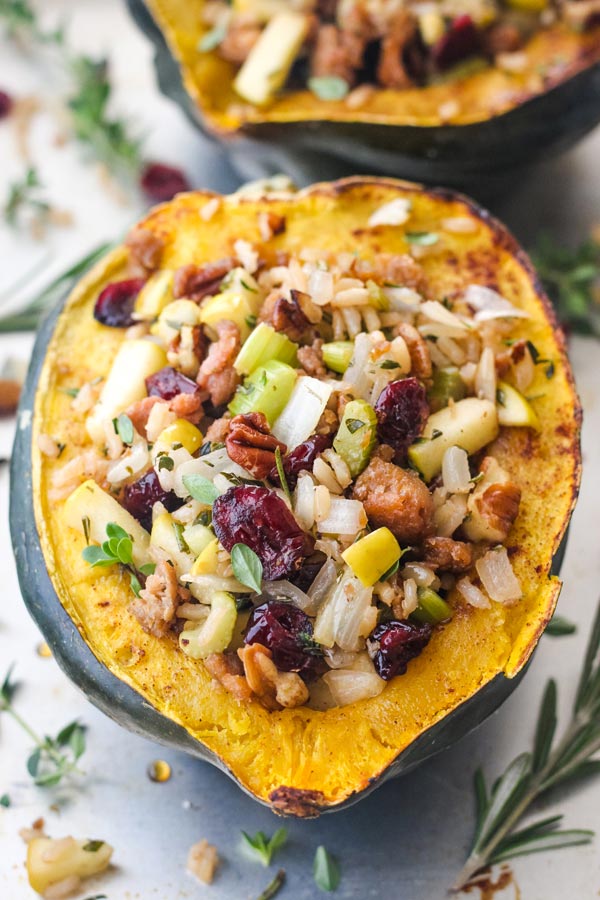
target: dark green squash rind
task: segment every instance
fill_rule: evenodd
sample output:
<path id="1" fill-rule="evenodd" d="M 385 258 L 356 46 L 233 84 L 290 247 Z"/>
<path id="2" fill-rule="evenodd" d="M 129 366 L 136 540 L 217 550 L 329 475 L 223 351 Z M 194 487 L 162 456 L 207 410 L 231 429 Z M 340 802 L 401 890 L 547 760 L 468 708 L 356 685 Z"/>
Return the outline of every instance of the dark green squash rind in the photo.
<path id="1" fill-rule="evenodd" d="M 20 587 L 28 611 L 40 629 L 61 669 L 95 706 L 116 722 L 135 733 L 208 762 L 225 772 L 245 790 L 217 755 L 191 736 L 185 729 L 161 714 L 130 687 L 118 679 L 96 658 L 58 598 L 47 570 L 35 522 L 31 468 L 32 430 L 31 414 L 44 358 L 58 318 L 66 301 L 67 296 L 43 323 L 37 337 L 18 412 L 18 423 L 11 461 L 10 528 Z M 370 780 L 368 786 L 336 805 L 322 805 L 318 802 L 304 803 L 301 790 L 285 789 L 293 796 L 281 802 L 273 798 L 272 809 L 281 814 L 311 816 L 346 808 L 366 796 L 390 778 L 404 774 L 435 754 L 449 747 L 479 725 L 503 703 L 516 687 L 526 671 L 526 666 L 513 680 L 499 675 L 470 699 L 418 737 L 386 770 Z M 566 536 L 554 556 L 553 572 L 558 574 L 565 550 Z"/>
<path id="2" fill-rule="evenodd" d="M 309 122 L 248 124 L 224 143 L 234 162 L 247 177 L 258 177 L 283 171 L 297 178 L 301 184 L 364 171 L 386 174 L 430 184 L 442 184 L 486 197 L 523 179 L 528 168 L 571 148 L 600 122 L 600 65 L 599 61 L 540 95 L 527 100 L 514 109 L 483 122 L 469 125 L 426 127 L 336 122 L 320 120 Z M 132 17 L 153 44 L 158 82 L 162 92 L 180 105 L 191 121 L 212 141 L 218 140 L 205 126 L 200 112 L 184 88 L 179 67 L 143 0 L 127 0 Z"/>

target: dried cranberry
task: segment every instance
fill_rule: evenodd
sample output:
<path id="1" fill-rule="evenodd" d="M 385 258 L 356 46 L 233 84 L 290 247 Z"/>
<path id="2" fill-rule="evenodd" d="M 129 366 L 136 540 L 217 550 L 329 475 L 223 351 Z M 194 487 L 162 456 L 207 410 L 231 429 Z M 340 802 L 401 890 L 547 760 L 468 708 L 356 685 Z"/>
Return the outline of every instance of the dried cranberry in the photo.
<path id="1" fill-rule="evenodd" d="M 304 470 L 310 471 L 317 456 L 333 444 L 333 435 L 313 435 L 282 458 L 283 468 L 289 488 L 293 490 L 296 485 L 299 473 Z M 279 475 L 275 466 L 269 474 L 269 478 L 276 486 L 281 486 Z"/>
<path id="2" fill-rule="evenodd" d="M 416 378 L 412 377 L 389 383 L 381 393 L 375 405 L 378 422 L 378 435 L 381 441 L 392 446 L 400 457 L 404 456 L 409 445 L 422 434 L 429 414 L 425 388 Z"/>
<path id="3" fill-rule="evenodd" d="M 12 110 L 13 106 L 13 101 L 11 96 L 7 93 L 1 90 L 0 91 L 0 120 L 8 116 Z"/>
<path id="4" fill-rule="evenodd" d="M 279 670 L 299 672 L 305 675 L 315 675 L 322 666 L 322 654 L 312 638 L 313 628 L 311 621 L 304 612 L 290 602 L 271 600 L 255 608 L 250 616 L 244 638 L 246 644 L 258 643 L 272 650 L 273 661 Z"/>
<path id="5" fill-rule="evenodd" d="M 196 382 L 186 376 L 182 373 L 171 367 L 164 367 L 164 368 L 149 376 L 145 380 L 146 388 L 149 396 L 156 396 L 166 400 L 170 400 L 182 393 L 187 394 L 198 393 L 200 390 Z"/>
<path id="6" fill-rule="evenodd" d="M 96 301 L 94 309 L 94 318 L 102 324 L 110 327 L 125 328 L 134 324 L 133 312 L 137 296 L 145 283 L 145 279 L 135 278 L 111 283 L 101 292 Z"/>
<path id="7" fill-rule="evenodd" d="M 159 500 L 165 507 L 170 512 L 181 506 L 183 501 L 172 492 L 163 491 L 155 469 L 151 469 L 139 479 L 125 487 L 122 500 L 122 504 L 129 513 L 141 523 L 144 528 L 150 531 L 152 524 L 152 506 Z"/>
<path id="8" fill-rule="evenodd" d="M 367 642 L 368 649 L 377 672 L 381 678 L 387 681 L 397 675 L 401 675 L 406 672 L 408 663 L 422 652 L 429 641 L 433 630 L 431 624 L 418 624 L 408 621 L 393 620 L 386 623 L 381 623 L 374 629 Z"/>
<path id="9" fill-rule="evenodd" d="M 184 173 L 178 168 L 160 163 L 152 162 L 145 165 L 140 177 L 140 184 L 147 197 L 156 202 L 165 202 L 170 200 L 178 193 L 190 190 L 190 186 Z"/>
<path id="10" fill-rule="evenodd" d="M 433 46 L 431 52 L 433 61 L 436 68 L 441 71 L 448 69 L 465 58 L 479 51 L 481 46 L 480 34 L 472 19 L 469 15 L 462 15 L 453 20 L 448 30 Z"/>
<path id="11" fill-rule="evenodd" d="M 243 543 L 252 549 L 262 561 L 264 578 L 269 581 L 281 578 L 300 568 L 304 559 L 312 552 L 314 540 L 301 529 L 283 500 L 273 491 L 260 487 L 242 485 L 232 488 L 215 500 L 213 507 L 213 526 L 217 537 L 228 552 L 237 543 Z"/>

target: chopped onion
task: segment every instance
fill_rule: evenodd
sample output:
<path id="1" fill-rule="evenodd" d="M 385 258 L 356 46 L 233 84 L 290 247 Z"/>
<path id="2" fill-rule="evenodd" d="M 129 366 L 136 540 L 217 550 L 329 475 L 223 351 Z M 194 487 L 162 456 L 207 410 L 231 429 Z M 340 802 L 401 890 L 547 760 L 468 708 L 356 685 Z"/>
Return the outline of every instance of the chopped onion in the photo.
<path id="1" fill-rule="evenodd" d="M 358 653 L 350 651 L 345 651 L 335 646 L 332 648 L 324 648 L 324 657 L 327 664 L 331 669 L 346 669 L 351 668 L 352 664 L 358 658 Z"/>
<path id="2" fill-rule="evenodd" d="M 451 446 L 445 451 L 442 463 L 442 476 L 444 487 L 449 493 L 468 493 L 473 486 L 470 473 L 468 455 L 464 449 L 456 446 Z"/>
<path id="3" fill-rule="evenodd" d="M 314 612 L 309 614 L 316 614 L 320 606 L 334 586 L 337 579 L 337 567 L 330 557 L 324 564 L 308 589 L 307 594 Z"/>
<path id="4" fill-rule="evenodd" d="M 293 449 L 306 440 L 315 430 L 332 392 L 332 387 L 318 379 L 307 376 L 297 380 L 287 404 L 274 424 L 272 431 L 276 438 L 286 444 L 288 451 Z"/>
<path id="5" fill-rule="evenodd" d="M 146 434 L 149 442 L 154 443 L 158 438 L 162 431 L 174 422 L 178 416 L 171 410 L 167 401 L 158 400 L 151 408 L 146 427 Z"/>
<path id="6" fill-rule="evenodd" d="M 535 365 L 528 347 L 526 348 L 521 359 L 517 362 L 513 363 L 513 374 L 515 387 L 523 394 L 530 386 L 535 376 Z"/>
<path id="7" fill-rule="evenodd" d="M 521 587 L 515 575 L 505 547 L 500 547 L 488 551 L 483 557 L 476 562 L 476 569 L 487 593 L 492 600 L 502 603 L 511 603 L 521 598 L 522 594 Z"/>
<path id="8" fill-rule="evenodd" d="M 372 336 L 365 333 L 361 333 L 356 336 L 352 358 L 349 366 L 344 374 L 344 381 L 351 386 L 357 396 L 366 399 L 369 393 L 370 385 L 366 370 L 373 343 Z"/>
<path id="9" fill-rule="evenodd" d="M 420 587 L 428 587 L 432 585 L 436 579 L 435 572 L 428 567 L 418 563 L 406 563 L 401 572 L 402 579 L 412 579 Z"/>
<path id="10" fill-rule="evenodd" d="M 192 524 L 205 507 L 205 505 L 196 500 L 193 499 L 188 502 L 172 513 L 172 518 L 177 522 L 184 525 Z"/>
<path id="11" fill-rule="evenodd" d="M 216 475 L 224 471 L 243 477 L 248 477 L 249 473 L 230 459 L 225 448 L 221 448 L 202 457 L 192 458 L 188 453 L 186 457 L 176 458 L 175 454 L 181 454 L 181 449 L 169 452 L 170 456 L 175 459 L 174 469 L 167 473 L 172 476 L 170 489 L 174 490 L 178 497 L 185 498 L 189 496 L 189 492 L 183 482 L 184 476 L 195 474 L 206 478 L 213 482 Z M 165 470 L 158 471 L 161 484 L 165 490 L 162 475 Z"/>
<path id="12" fill-rule="evenodd" d="M 301 472 L 299 475 L 296 488 L 294 495 L 294 513 L 300 524 L 305 530 L 309 530 L 314 523 L 315 517 L 315 486 L 312 477 L 306 472 Z"/>
<path id="13" fill-rule="evenodd" d="M 316 615 L 316 609 L 311 611 L 313 605 L 310 597 L 286 579 L 272 582 L 264 582 L 262 586 L 262 592 L 257 601 L 261 602 L 265 599 L 282 599 L 290 601 L 307 614 L 312 615 Z"/>
<path id="14" fill-rule="evenodd" d="M 528 313 L 516 307 L 494 290 L 480 285 L 468 285 L 464 295 L 464 300 L 468 305 L 476 310 L 474 317 L 476 321 L 481 322 L 496 318 L 513 317 L 530 318 Z"/>
<path id="15" fill-rule="evenodd" d="M 308 282 L 308 292 L 312 300 L 316 305 L 323 306 L 330 302 L 333 296 L 333 291 L 334 287 L 333 276 L 331 272 L 320 268 L 315 268 L 311 273 Z"/>
<path id="16" fill-rule="evenodd" d="M 257 271 L 259 256 L 258 251 L 247 240 L 239 239 L 234 242 L 234 251 L 238 260 L 250 275 Z"/>
<path id="17" fill-rule="evenodd" d="M 343 307 L 340 311 L 348 334 L 351 339 L 355 338 L 362 330 L 362 317 L 360 312 L 358 309 L 351 307 Z"/>
<path id="18" fill-rule="evenodd" d="M 146 440 L 136 435 L 134 442 L 129 450 L 108 469 L 106 477 L 108 482 L 113 485 L 120 485 L 133 476 L 147 469 L 150 460 L 150 456 Z"/>
<path id="19" fill-rule="evenodd" d="M 352 307 L 366 305 L 369 300 L 369 293 L 367 289 L 362 287 L 354 287 L 339 291 L 335 295 L 331 302 L 333 307 Z"/>
<path id="20" fill-rule="evenodd" d="M 451 537 L 454 533 L 462 524 L 467 514 L 467 495 L 463 494 L 457 494 L 450 497 L 438 507 L 434 512 L 434 523 L 437 535 L 445 537 Z"/>
<path id="21" fill-rule="evenodd" d="M 408 220 L 410 216 L 412 204 L 410 200 L 406 198 L 397 198 L 376 209 L 369 218 L 367 223 L 369 228 L 385 225 L 395 226 L 405 224 Z"/>
<path id="22" fill-rule="evenodd" d="M 413 578 L 404 579 L 403 588 L 404 586 L 404 598 L 402 604 L 402 609 L 404 616 L 408 616 L 418 607 L 418 597 L 417 584 Z"/>
<path id="23" fill-rule="evenodd" d="M 157 443 L 155 444 L 152 451 L 152 455 L 155 469 L 161 486 L 165 491 L 170 491 L 175 490 L 176 481 L 176 477 L 178 473 L 178 468 L 185 470 L 186 465 L 197 463 L 185 448 L 181 447 L 177 449 L 161 450 Z M 173 462 L 173 468 L 160 467 L 160 459 L 169 457 Z M 188 496 L 188 492 L 181 483 L 181 493 L 176 489 L 177 495 L 184 499 Z M 160 457 L 158 451 L 162 454 Z"/>
<path id="24" fill-rule="evenodd" d="M 464 332 L 468 330 L 468 325 L 457 316 L 438 301 L 428 301 L 423 302 L 420 308 L 421 313 L 432 321 L 446 326 L 456 333 L 453 335 L 448 331 L 449 336 L 455 336 L 459 337 L 464 336 Z"/>
<path id="25" fill-rule="evenodd" d="M 371 603 L 373 589 L 365 587 L 348 569 L 339 580 L 319 610 L 314 627 L 314 638 L 326 647 L 333 647 L 335 643 L 343 650 L 359 650 L 359 641 L 364 625 L 364 616 Z"/>
<path id="26" fill-rule="evenodd" d="M 332 496 L 330 502 L 330 508 L 328 516 L 319 523 L 318 529 L 320 533 L 353 537 L 367 525 L 367 517 L 361 501 Z"/>
<path id="27" fill-rule="evenodd" d="M 496 401 L 496 391 L 497 383 L 494 352 L 490 347 L 486 347 L 482 352 L 475 379 L 475 390 L 478 397 L 488 400 L 494 404 Z"/>
<path id="28" fill-rule="evenodd" d="M 468 603 L 473 607 L 485 609 L 491 606 L 490 601 L 480 589 L 471 582 L 468 578 L 464 577 L 456 583 L 456 588 Z"/>
<path id="29" fill-rule="evenodd" d="M 330 558 L 338 562 L 342 561 L 340 544 L 336 540 L 329 538 L 318 538 L 315 543 L 315 550 L 323 552 Z"/>
<path id="30" fill-rule="evenodd" d="M 322 677 L 329 689 L 336 705 L 341 707 L 377 696 L 382 692 L 385 686 L 385 681 L 374 672 L 370 673 L 343 669 L 336 669 L 327 673 Z"/>
<path id="31" fill-rule="evenodd" d="M 388 300 L 390 304 L 391 309 L 397 311 L 416 311 L 420 303 L 423 298 L 419 293 L 412 289 L 405 287 L 383 287 L 383 293 Z"/>

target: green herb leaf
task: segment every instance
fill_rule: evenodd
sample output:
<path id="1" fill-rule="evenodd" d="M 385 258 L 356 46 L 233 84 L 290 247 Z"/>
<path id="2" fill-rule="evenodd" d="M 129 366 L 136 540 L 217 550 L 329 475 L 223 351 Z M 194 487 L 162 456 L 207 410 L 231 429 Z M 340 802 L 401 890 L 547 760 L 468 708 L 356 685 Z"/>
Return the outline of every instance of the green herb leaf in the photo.
<path id="1" fill-rule="evenodd" d="M 277 830 L 270 839 L 267 839 L 264 833 L 259 830 L 253 837 L 242 830 L 242 835 L 245 848 L 249 853 L 266 867 L 270 864 L 274 853 L 284 845 L 287 839 L 287 829 L 283 827 Z"/>
<path id="2" fill-rule="evenodd" d="M 134 439 L 134 428 L 131 418 L 124 413 L 123 413 L 118 416 L 118 418 L 112 422 L 115 426 L 115 430 L 123 442 L 124 444 L 131 445 Z"/>
<path id="3" fill-rule="evenodd" d="M 362 420 L 354 418 L 347 418 L 345 422 L 346 427 L 351 434 L 353 434 L 357 431 L 365 426 L 366 422 Z"/>
<path id="4" fill-rule="evenodd" d="M 541 234 L 532 255 L 537 269 L 544 285 L 557 310 L 558 316 L 562 323 L 567 324 L 574 330 L 587 334 L 600 334 L 600 320 L 598 313 L 597 281 L 600 276 L 600 245 L 591 240 L 586 241 L 573 249 L 556 243 L 548 234 Z"/>
<path id="5" fill-rule="evenodd" d="M 349 85 L 343 78 L 336 76 L 317 76 L 308 79 L 308 87 L 311 92 L 321 100 L 328 101 L 338 101 L 344 99 L 348 94 L 350 89 Z"/>
<path id="6" fill-rule="evenodd" d="M 83 845 L 82 849 L 87 852 L 97 852 L 106 842 L 102 840 L 90 840 L 85 844 Z"/>
<path id="7" fill-rule="evenodd" d="M 250 588 L 258 594 L 261 590 L 261 586 L 263 567 L 261 561 L 257 555 L 251 548 L 242 543 L 237 543 L 232 547 L 231 554 L 231 563 L 234 575 L 240 583 Z"/>
<path id="8" fill-rule="evenodd" d="M 159 455 L 158 460 L 158 469 L 159 471 L 163 470 L 172 471 L 174 467 L 174 461 L 169 455 L 165 454 L 163 455 Z"/>
<path id="9" fill-rule="evenodd" d="M 8 194 L 3 207 L 3 216 L 5 221 L 12 229 L 19 226 L 23 212 L 28 211 L 37 222 L 44 223 L 50 211 L 50 205 L 40 196 L 39 191 L 43 186 L 40 181 L 35 168 L 30 166 L 26 171 L 23 177 L 9 185 Z"/>
<path id="10" fill-rule="evenodd" d="M 142 575 L 147 576 L 154 574 L 156 567 L 156 563 L 149 563 L 142 565 L 139 569 L 139 571 Z"/>
<path id="11" fill-rule="evenodd" d="M 141 583 L 140 583 L 139 579 L 135 573 L 131 572 L 130 575 L 130 586 L 132 590 L 136 597 L 139 597 L 142 587 Z"/>
<path id="12" fill-rule="evenodd" d="M 328 852 L 322 844 L 317 849 L 314 860 L 313 871 L 315 882 L 320 889 L 326 892 L 334 891 L 338 886 L 340 882 L 340 870 L 336 861 Z"/>
<path id="13" fill-rule="evenodd" d="M 219 491 L 210 480 L 203 476 L 192 474 L 183 476 L 183 483 L 192 498 L 203 504 L 212 505 L 219 495 Z"/>
<path id="14" fill-rule="evenodd" d="M 563 617 L 555 614 L 547 625 L 544 634 L 555 637 L 574 634 L 577 630 L 577 625 Z"/>
<path id="15" fill-rule="evenodd" d="M 292 499 L 286 476 L 282 458 L 281 449 L 277 446 L 275 453 L 276 468 L 282 488 L 290 501 Z"/>
<path id="16" fill-rule="evenodd" d="M 405 238 L 408 243 L 420 246 L 431 246 L 437 243 L 439 239 L 438 234 L 430 232 L 405 232 Z"/>
<path id="17" fill-rule="evenodd" d="M 96 545 L 88 545 L 82 552 L 82 557 L 92 568 L 100 566 L 110 566 L 115 564 L 117 560 L 113 555 L 105 553 L 104 549 Z"/>
<path id="18" fill-rule="evenodd" d="M 9 808 L 11 804 L 10 796 L 6 793 L 4 793 L 0 798 L 0 806 L 4 807 L 5 808 Z"/>
<path id="19" fill-rule="evenodd" d="M 546 764 L 556 729 L 557 723 L 556 707 L 557 703 L 557 694 L 556 683 L 552 678 L 547 684 L 540 710 L 534 742 L 532 761 L 532 768 L 534 772 L 538 771 Z"/>
<path id="20" fill-rule="evenodd" d="M 384 370 L 391 370 L 395 369 L 400 368 L 400 364 L 392 359 L 386 359 L 380 363 L 378 367 Z"/>
<path id="21" fill-rule="evenodd" d="M 285 870 L 280 869 L 264 891 L 260 895 L 256 900 L 272 900 L 283 886 L 286 879 Z"/>

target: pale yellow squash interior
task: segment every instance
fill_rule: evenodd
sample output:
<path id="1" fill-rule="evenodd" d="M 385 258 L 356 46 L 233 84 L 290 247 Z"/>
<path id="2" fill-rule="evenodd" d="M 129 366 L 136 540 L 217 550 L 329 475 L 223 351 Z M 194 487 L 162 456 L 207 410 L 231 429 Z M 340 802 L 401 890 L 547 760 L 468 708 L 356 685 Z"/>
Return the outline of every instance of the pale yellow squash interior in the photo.
<path id="1" fill-rule="evenodd" d="M 490 67 L 459 80 L 402 90 L 376 90 L 359 109 L 349 107 L 344 101 L 320 101 L 309 90 L 284 92 L 269 106 L 262 108 L 249 106 L 232 90 L 236 68 L 218 56 L 216 52 L 202 53 L 197 48 L 207 26 L 202 23 L 202 9 L 206 0 L 145 0 L 180 67 L 185 88 L 202 113 L 208 126 L 221 133 L 236 131 L 245 124 L 302 122 L 323 120 L 428 127 L 444 124 L 447 120 L 446 106 L 449 100 L 458 105 L 450 120 L 453 125 L 463 125 L 485 121 L 510 110 L 566 80 L 600 59 L 600 26 L 581 34 L 560 23 L 537 33 L 525 46 L 526 64 L 517 74 Z"/>
<path id="2" fill-rule="evenodd" d="M 67 445 L 59 461 L 42 457 L 33 441 L 33 471 L 37 523 L 50 575 L 60 599 L 96 656 L 114 673 L 159 710 L 217 753 L 240 782 L 262 800 L 281 785 L 322 791 L 325 804 L 334 805 L 362 789 L 422 733 L 502 672 L 512 678 L 526 662 L 554 608 L 560 585 L 548 572 L 573 506 L 579 482 L 579 407 L 562 341 L 546 302 L 540 295 L 528 263 L 508 234 L 462 199 L 454 199 L 401 182 L 353 179 L 333 185 L 318 185 L 289 198 L 253 200 L 227 197 L 209 223 L 199 213 L 212 194 L 185 194 L 151 212 L 143 225 L 167 242 L 162 266 L 173 267 L 227 256 L 236 238 L 260 242 L 257 213 L 268 208 L 286 216 L 286 232 L 274 238 L 274 247 L 293 251 L 305 246 L 358 253 L 368 258 L 379 252 L 407 252 L 402 227 L 365 228 L 370 214 L 383 203 L 402 195 L 412 200 L 411 231 L 437 231 L 446 217 L 469 216 L 478 224 L 475 234 L 445 234 L 437 247 L 421 259 L 435 297 L 472 282 L 495 285 L 506 298 L 532 315 L 515 331 L 532 339 L 542 356 L 555 362 L 555 375 L 548 380 L 541 365 L 529 393 L 544 427 L 540 435 L 526 429 L 504 429 L 492 450 L 522 489 L 523 498 L 517 523 L 507 542 L 513 549 L 512 562 L 525 592 L 522 600 L 509 609 L 496 604 L 488 611 L 458 605 L 453 620 L 437 631 L 423 654 L 410 664 L 407 675 L 392 680 L 379 697 L 323 713 L 304 708 L 268 713 L 258 702 L 240 706 L 206 672 L 203 665 L 180 652 L 174 639 L 149 636 L 126 609 L 131 596 L 127 581 L 112 571 L 93 570 L 80 558 L 85 539 L 62 523 L 61 506 L 48 500 L 49 477 L 87 442 L 82 421 L 74 416 L 66 390 L 107 372 L 123 333 L 97 324 L 91 314 L 99 289 L 125 272 L 128 250 L 116 249 L 88 275 L 70 297 L 52 338 L 36 396 L 34 434 L 44 432 Z"/>

